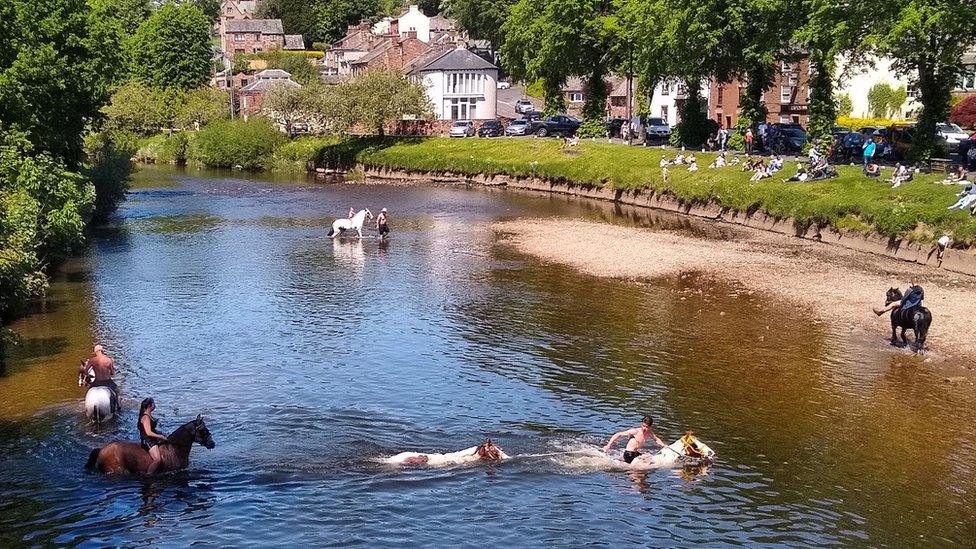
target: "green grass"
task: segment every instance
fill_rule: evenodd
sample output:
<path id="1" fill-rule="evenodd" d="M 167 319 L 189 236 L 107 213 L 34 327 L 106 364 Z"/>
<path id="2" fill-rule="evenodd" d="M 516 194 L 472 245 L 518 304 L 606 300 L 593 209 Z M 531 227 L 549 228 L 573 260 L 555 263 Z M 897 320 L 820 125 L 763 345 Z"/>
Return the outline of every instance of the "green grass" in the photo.
<path id="1" fill-rule="evenodd" d="M 788 163 L 780 176 L 754 183 L 749 181 L 750 175 L 734 167 L 708 170 L 714 154 L 698 153 L 700 172 L 689 172 L 681 167 L 672 168 L 666 182 L 658 163 L 663 154 L 672 159 L 676 151 L 588 142 L 564 151 L 557 140 L 529 139 L 431 139 L 365 139 L 339 145 L 345 151 L 342 156 L 370 166 L 474 174 L 534 175 L 620 189 L 650 189 L 693 203 L 715 202 L 738 211 L 761 211 L 779 218 L 791 217 L 801 224 L 816 223 L 861 231 L 873 230 L 883 235 L 931 241 L 949 232 L 957 243 L 976 244 L 976 220 L 963 211 L 945 209 L 954 202 L 960 186 L 935 185 L 943 174 L 917 175 L 915 180 L 898 189 L 892 189 L 882 181 L 892 173 L 888 168 L 880 181 L 863 177 L 859 166 L 839 166 L 840 178 L 812 183 L 784 183 L 782 179 L 794 173 L 795 164 Z"/>

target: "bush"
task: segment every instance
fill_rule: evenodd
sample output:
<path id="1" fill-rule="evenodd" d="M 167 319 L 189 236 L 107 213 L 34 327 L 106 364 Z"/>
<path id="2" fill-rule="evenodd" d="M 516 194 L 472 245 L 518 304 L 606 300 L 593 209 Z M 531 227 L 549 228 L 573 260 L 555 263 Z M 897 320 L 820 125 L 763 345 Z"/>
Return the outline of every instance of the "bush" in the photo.
<path id="1" fill-rule="evenodd" d="M 268 166 L 276 149 L 287 140 L 268 119 L 257 117 L 246 121 L 238 119 L 217 121 L 198 132 L 193 141 L 190 157 L 201 162 L 206 166 L 223 168 L 260 169 Z"/>
<path id="2" fill-rule="evenodd" d="M 843 116 L 838 116 L 837 121 L 838 125 L 857 131 L 863 127 L 867 126 L 878 127 L 887 127 L 893 124 L 902 124 L 910 122 L 904 119 L 874 118 L 863 118 Z"/>
<path id="3" fill-rule="evenodd" d="M 310 171 L 319 166 L 324 164 L 323 160 L 329 148 L 340 142 L 338 137 L 332 136 L 328 137 L 301 137 L 287 142 L 274 153 L 275 166 L 280 168 L 283 164 L 288 167 L 306 169 Z"/>
<path id="4" fill-rule="evenodd" d="M 577 130 L 577 135 L 582 138 L 605 137 L 607 134 L 606 126 L 604 122 L 600 120 L 591 119 L 589 120 L 585 120 Z"/>
<path id="5" fill-rule="evenodd" d="M 950 120 L 962 127 L 971 129 L 976 127 L 976 95 L 972 95 L 962 100 L 951 109 Z"/>
<path id="6" fill-rule="evenodd" d="M 752 121 L 744 116 L 739 116 L 731 131 L 730 129 L 727 147 L 732 150 L 739 151 L 745 151 L 745 131 L 752 126 Z"/>
<path id="7" fill-rule="evenodd" d="M 134 142 L 125 134 L 119 134 L 122 139 L 116 141 L 116 135 L 106 132 L 100 132 L 86 136 L 85 143 L 87 162 L 85 173 L 95 187 L 94 218 L 103 219 L 113 212 L 124 199 L 128 190 L 133 169 L 132 156 L 134 152 Z"/>

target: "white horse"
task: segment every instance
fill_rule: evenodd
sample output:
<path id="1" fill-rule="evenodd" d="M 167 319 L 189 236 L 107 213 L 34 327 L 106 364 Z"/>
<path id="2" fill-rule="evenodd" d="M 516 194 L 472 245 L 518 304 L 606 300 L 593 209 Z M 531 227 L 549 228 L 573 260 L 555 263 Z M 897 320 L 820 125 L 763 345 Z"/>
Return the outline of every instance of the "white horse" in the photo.
<path id="1" fill-rule="evenodd" d="M 355 229 L 357 231 L 359 238 L 362 238 L 362 228 L 365 222 L 366 218 L 373 219 L 374 217 L 369 209 L 363 209 L 356 213 L 352 218 L 336 219 L 333 223 L 328 236 L 334 238 L 339 236 L 343 231 Z"/>
<path id="2" fill-rule="evenodd" d="M 692 434 L 688 433 L 670 445 L 663 448 L 656 453 L 641 454 L 631 462 L 630 467 L 641 469 L 672 468 L 690 464 L 698 464 L 712 462 L 716 453 Z"/>
<path id="3" fill-rule="evenodd" d="M 93 422 L 98 423 L 109 420 L 118 412 L 118 397 L 110 387 L 100 386 L 91 387 L 90 385 L 94 380 L 93 372 L 90 370 L 79 372 L 78 386 L 84 386 L 89 385 L 85 398 L 85 412 L 87 417 Z"/>
<path id="4" fill-rule="evenodd" d="M 487 440 L 484 444 L 455 452 L 442 454 L 430 453 L 404 452 L 382 460 L 385 464 L 400 466 L 417 466 L 440 467 L 458 465 L 466 465 L 481 462 L 501 461 L 511 458 L 500 447 Z"/>

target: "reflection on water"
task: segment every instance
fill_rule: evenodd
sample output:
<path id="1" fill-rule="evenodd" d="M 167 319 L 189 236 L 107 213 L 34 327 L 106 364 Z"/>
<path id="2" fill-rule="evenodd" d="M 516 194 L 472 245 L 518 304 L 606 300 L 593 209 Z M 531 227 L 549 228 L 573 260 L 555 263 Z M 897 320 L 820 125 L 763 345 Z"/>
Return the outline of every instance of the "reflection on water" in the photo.
<path id="1" fill-rule="evenodd" d="M 24 338 L 0 378 L 0 544 L 183 545 L 198 542 L 220 545 L 269 544 L 472 545 L 474 539 L 515 546 L 603 544 L 684 545 L 736 543 L 882 545 L 970 543 L 975 524 L 974 392 L 942 381 L 913 358 L 892 353 L 879 341 L 858 341 L 828 325 L 810 323 L 787 305 L 705 275 L 636 283 L 602 280 L 533 260 L 497 243 L 490 221 L 525 215 L 562 215 L 665 228 L 712 238 L 735 238 L 736 231 L 683 218 L 570 199 L 439 188 L 270 183 L 254 178 L 147 171 L 152 184 L 140 185 L 112 224 L 95 232 L 88 253 L 59 276 L 46 309 L 13 326 Z M 118 438 L 135 438 L 136 403 L 151 394 L 165 432 L 202 412 L 219 444 L 213 452 L 195 448 L 188 471 L 152 480 L 90 476 L 80 470 L 90 449 Z M 705 470 L 623 471 L 597 450 L 612 432 L 635 424 L 644 413 L 654 415 L 659 433 L 669 441 L 692 429 L 719 454 L 718 461 Z M 74 369 L 96 338 L 117 358 L 126 407 L 118 421 L 96 429 L 85 424 Z M 488 435 L 517 458 L 494 466 L 400 471 L 377 464 L 376 458 L 407 450 L 449 452 L 472 445 Z M 394 233 L 389 241 L 326 238 L 327 226 L 351 206 L 390 207 Z"/>

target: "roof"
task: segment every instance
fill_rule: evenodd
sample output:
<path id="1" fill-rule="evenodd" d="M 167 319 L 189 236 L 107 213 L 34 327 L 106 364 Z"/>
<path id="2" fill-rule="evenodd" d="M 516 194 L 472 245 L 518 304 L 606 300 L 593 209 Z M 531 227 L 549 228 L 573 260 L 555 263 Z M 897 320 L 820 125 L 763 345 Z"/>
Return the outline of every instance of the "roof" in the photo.
<path id="1" fill-rule="evenodd" d="M 436 15 L 430 18 L 430 28 L 432 31 L 437 30 L 441 30 L 445 31 L 450 30 L 454 30 L 456 27 L 454 20 L 445 17 L 441 15 Z"/>
<path id="2" fill-rule="evenodd" d="M 284 40 L 284 44 L 283 48 L 286 50 L 304 50 L 305 48 L 302 34 L 298 34 L 296 35 L 285 35 Z"/>
<path id="3" fill-rule="evenodd" d="M 371 49 L 364 55 L 356 59 L 347 60 L 349 64 L 364 64 L 378 57 L 393 46 L 390 40 L 384 40 L 375 47 Z"/>
<path id="4" fill-rule="evenodd" d="M 281 19 L 245 19 L 243 20 L 226 20 L 224 24 L 225 32 L 236 33 L 245 32 L 267 34 L 284 34 Z"/>
<path id="5" fill-rule="evenodd" d="M 612 87 L 608 95 L 611 97 L 627 97 L 627 79 L 619 77 L 611 77 L 610 84 Z"/>
<path id="6" fill-rule="evenodd" d="M 240 89 L 240 93 L 249 93 L 253 92 L 257 93 L 266 92 L 276 87 L 281 86 L 292 88 L 301 88 L 302 86 L 290 79 L 258 79 L 245 86 Z"/>
<path id="7" fill-rule="evenodd" d="M 418 66 L 411 71 L 411 73 L 443 71 L 448 70 L 497 70 L 498 67 L 473 53 L 465 49 L 459 48 L 444 51 L 439 55 L 435 56 L 426 63 Z"/>
<path id="8" fill-rule="evenodd" d="M 256 73 L 255 77 L 259 79 L 291 79 L 291 74 L 284 70 L 280 69 L 266 69 Z"/>

